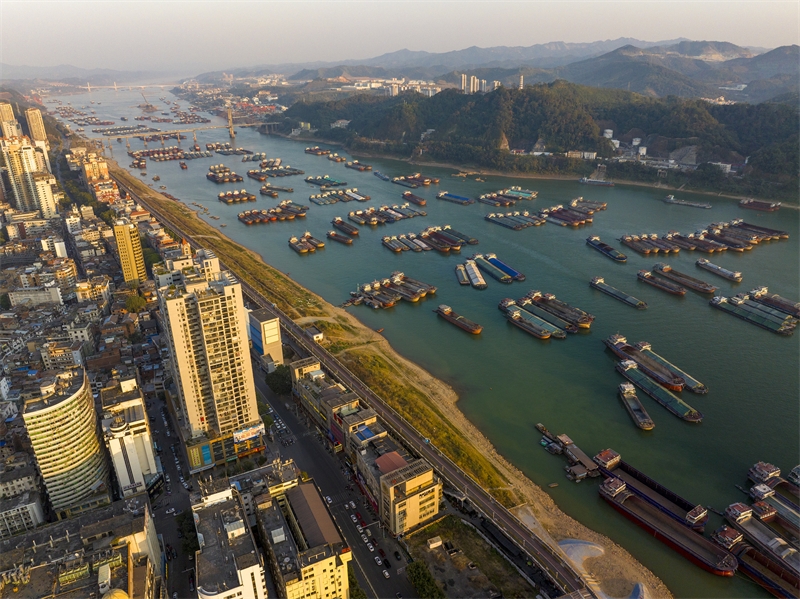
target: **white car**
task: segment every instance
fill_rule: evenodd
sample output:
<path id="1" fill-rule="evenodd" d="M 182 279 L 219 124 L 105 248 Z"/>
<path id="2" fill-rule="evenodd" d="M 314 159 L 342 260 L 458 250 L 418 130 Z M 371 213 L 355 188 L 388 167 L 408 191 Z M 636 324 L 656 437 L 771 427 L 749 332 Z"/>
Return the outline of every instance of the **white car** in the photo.
<path id="1" fill-rule="evenodd" d="M 370 543 L 368 541 L 367 545 L 367 549 L 368 548 L 370 552 L 374 552 L 374 546 Z"/>
<path id="2" fill-rule="evenodd" d="M 170 514 L 174 514 L 176 510 L 174 509 L 176 508 L 168 508 L 165 512 L 165 514 L 169 515 Z"/>
<path id="3" fill-rule="evenodd" d="M 351 500 L 349 503 L 350 507 L 355 510 L 356 506 L 355 502 Z"/>
<path id="4" fill-rule="evenodd" d="M 356 529 L 357 527 L 358 532 L 361 533 L 363 532 L 363 528 L 359 525 L 361 524 L 357 524 Z"/>
<path id="5" fill-rule="evenodd" d="M 382 561 L 380 557 L 376 556 L 375 555 L 374 559 L 377 565 L 382 566 Z"/>
<path id="6" fill-rule="evenodd" d="M 353 514 L 351 514 L 351 520 L 355 523 L 357 523 L 357 519 L 355 515 Z"/>
<path id="7" fill-rule="evenodd" d="M 326 501 L 329 505 L 332 504 L 332 500 L 330 496 L 325 496 L 325 499 Z"/>
<path id="8" fill-rule="evenodd" d="M 362 532 L 361 537 L 363 541 L 363 542 L 367 543 L 369 542 L 368 537 L 364 534 Z"/>
<path id="9" fill-rule="evenodd" d="M 386 579 L 390 578 L 390 574 L 389 574 L 388 570 L 383 570 L 383 574 Z"/>

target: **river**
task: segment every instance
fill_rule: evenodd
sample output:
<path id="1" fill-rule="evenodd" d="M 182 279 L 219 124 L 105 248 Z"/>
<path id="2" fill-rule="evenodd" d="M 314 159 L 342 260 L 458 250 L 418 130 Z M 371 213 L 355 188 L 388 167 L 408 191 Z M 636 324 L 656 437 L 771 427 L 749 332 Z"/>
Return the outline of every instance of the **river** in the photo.
<path id="1" fill-rule="evenodd" d="M 315 254 L 298 255 L 287 246 L 288 237 L 308 231 L 323 239 L 333 217 L 366 207 L 400 203 L 404 188 L 304 152 L 305 144 L 239 128 L 235 145 L 276 157 L 313 175 L 329 174 L 372 196 L 371 202 L 315 206 L 307 198 L 318 189 L 293 176 L 273 181 L 296 189 L 280 197 L 311 206 L 306 220 L 246 226 L 236 220 L 238 211 L 275 206 L 279 201 L 259 195 L 256 204 L 226 205 L 217 201 L 218 192 L 244 188 L 257 194 L 261 184 L 244 175 L 258 163 L 241 163 L 241 156 L 220 156 L 190 161 L 184 172 L 175 161 L 147 164 L 147 181 L 158 174 L 169 192 L 188 203 L 197 201 L 228 227 L 220 231 L 262 255 L 264 260 L 332 303 L 340 305 L 357 286 L 397 271 L 439 287 L 437 295 L 414 304 L 402 303 L 390 310 L 372 310 L 364 306 L 348 308 L 367 326 L 379 329 L 397 350 L 458 390 L 460 408 L 502 454 L 551 494 L 563 511 L 622 545 L 663 580 L 680 597 L 757 597 L 769 595 L 741 575 L 727 580 L 707 574 L 616 513 L 598 497 L 595 479 L 575 485 L 564 478 L 564 461 L 543 451 L 534 424 L 541 422 L 554 432 L 567 434 L 590 455 L 610 446 L 636 467 L 685 498 L 720 510 L 746 497 L 733 485 L 747 485 L 746 470 L 758 460 L 773 462 L 787 473 L 799 461 L 799 336 L 784 338 L 709 307 L 707 298 L 690 291 L 681 299 L 637 281 L 636 272 L 660 261 L 719 286 L 721 294 L 732 295 L 764 284 L 773 292 L 795 300 L 800 297 L 798 211 L 789 209 L 768 213 L 740 209 L 737 200 L 677 192 L 678 199 L 712 203 L 711 210 L 664 204 L 664 190 L 633 186 L 587 187 L 574 182 L 488 177 L 484 183 L 452 177 L 453 170 L 416 167 L 393 160 L 362 159 L 392 177 L 418 170 L 441 179 L 441 184 L 413 191 L 427 199 L 427 216 L 374 228 L 364 227 L 351 247 L 331 242 Z M 653 349 L 710 387 L 707 396 L 683 392 L 683 399 L 706 416 L 700 425 L 684 423 L 639 393 L 657 427 L 649 433 L 635 428 L 615 393 L 622 379 L 614 370 L 615 361 L 601 341 L 613 332 L 652 343 Z M 615 240 L 625 233 L 694 231 L 710 223 L 734 218 L 791 232 L 789 240 L 762 243 L 746 253 L 705 254 L 685 251 L 665 259 L 638 255 Z M 526 282 L 504 285 L 487 277 L 487 291 L 458 286 L 453 268 L 474 250 L 466 245 L 458 257 L 429 252 L 393 254 L 382 246 L 379 238 L 446 224 L 481 240 L 474 251 L 491 252 L 528 276 Z M 513 185 L 539 191 L 538 200 L 518 203 L 515 210 L 563 204 L 577 196 L 608 203 L 608 209 L 595 214 L 593 225 L 576 229 L 545 225 L 514 232 L 483 220 L 485 213 L 501 211 L 481 203 L 463 207 L 434 198 L 440 190 L 473 197 Z M 591 330 L 562 340 L 539 341 L 507 323 L 496 306 L 503 297 L 518 298 L 533 289 L 548 292 L 597 316 Z M 138 91 L 110 91 L 62 97 L 76 108 L 89 105 L 100 119 L 137 116 Z M 589 287 L 590 279 L 595 276 L 649 303 L 648 310 L 637 311 Z M 480 336 L 468 335 L 432 313 L 441 302 L 485 327 Z M 222 163 L 245 177 L 244 183 L 217 186 L 204 178 L 209 165 Z M 584 244 L 587 236 L 596 234 L 628 255 L 628 264 L 617 264 Z M 744 281 L 738 285 L 696 268 L 694 261 L 701 257 L 744 274 Z M 228 141 L 227 130 L 198 131 L 198 142 Z M 111 140 L 114 159 L 127 166 L 124 144 Z M 721 518 L 712 514 L 707 532 L 721 525 Z M 150 101 L 167 110 L 166 104 L 150 96 Z M 156 124 L 165 131 L 178 126 Z"/>

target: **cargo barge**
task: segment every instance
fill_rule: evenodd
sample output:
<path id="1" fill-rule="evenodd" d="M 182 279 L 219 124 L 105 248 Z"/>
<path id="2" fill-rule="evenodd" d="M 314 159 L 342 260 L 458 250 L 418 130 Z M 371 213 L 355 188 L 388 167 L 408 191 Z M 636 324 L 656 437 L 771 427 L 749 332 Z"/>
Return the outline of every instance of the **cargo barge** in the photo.
<path id="1" fill-rule="evenodd" d="M 775 597 L 793 599 L 800 596 L 800 578 L 786 567 L 778 563 L 746 542 L 742 533 L 734 528 L 723 525 L 711 535 L 713 541 L 733 554 L 739 562 L 739 570 Z"/>
<path id="2" fill-rule="evenodd" d="M 623 244 L 640 253 L 646 255 L 650 254 L 652 252 L 658 253 L 659 249 L 655 248 L 651 245 L 644 242 L 636 235 L 624 235 L 619 239 Z"/>
<path id="3" fill-rule="evenodd" d="M 770 294 L 767 287 L 759 287 L 750 291 L 750 295 L 753 300 L 768 306 L 772 306 L 780 311 L 796 318 L 800 318 L 800 303 L 793 302 L 776 294 Z"/>
<path id="4" fill-rule="evenodd" d="M 403 186 L 413 189 L 420 187 L 421 186 L 417 182 L 408 180 L 404 177 L 396 177 L 391 179 L 392 183 Z"/>
<path id="5" fill-rule="evenodd" d="M 355 236 L 359 234 L 359 230 L 354 226 L 346 222 L 340 217 L 335 217 L 330 223 L 336 228 L 350 236 Z"/>
<path id="6" fill-rule="evenodd" d="M 448 248 L 446 251 L 460 251 L 463 241 L 459 238 L 444 231 L 439 228 L 434 227 L 430 227 L 421 232 L 420 235 L 427 243 L 434 242 L 440 246 Z M 435 244 L 433 248 L 438 249 Z"/>
<path id="7" fill-rule="evenodd" d="M 607 209 L 607 202 L 602 202 L 590 200 L 587 200 L 582 197 L 576 197 L 570 203 L 571 208 L 581 208 L 588 211 L 589 210 L 593 212 L 605 210 Z"/>
<path id="8" fill-rule="evenodd" d="M 665 197 L 662 201 L 669 204 L 679 205 L 683 206 L 700 208 L 705 209 L 710 209 L 713 207 L 707 203 L 703 203 L 693 202 L 681 200 L 677 200 L 674 195 L 670 194 Z"/>
<path id="9" fill-rule="evenodd" d="M 583 177 L 577 181 L 581 184 L 596 186 L 613 187 L 614 183 L 606 180 Z"/>
<path id="10" fill-rule="evenodd" d="M 618 394 L 626 410 L 637 427 L 646 431 L 652 430 L 656 425 L 649 415 L 641 401 L 637 396 L 635 387 L 630 383 L 625 382 L 620 384 L 618 388 Z"/>
<path id="11" fill-rule="evenodd" d="M 479 197 L 477 201 L 494 207 L 510 207 L 516 205 L 516 200 L 511 199 L 495 194 L 484 194 Z"/>
<path id="12" fill-rule="evenodd" d="M 312 236 L 307 230 L 301 237 L 300 239 L 306 243 L 312 246 L 316 249 L 321 249 L 325 247 L 325 243 L 322 241 Z"/>
<path id="13" fill-rule="evenodd" d="M 440 180 L 438 178 L 425 176 L 420 173 L 414 173 L 404 177 L 400 177 L 408 181 L 415 183 L 420 186 L 428 186 L 432 184 L 439 184 Z"/>
<path id="14" fill-rule="evenodd" d="M 725 246 L 731 251 L 740 252 L 740 253 L 753 248 L 752 244 L 746 241 L 727 235 L 721 229 L 714 229 L 710 230 L 704 230 L 700 232 L 703 238 L 717 242 Z"/>
<path id="15" fill-rule="evenodd" d="M 462 233 L 453 229 L 452 229 L 450 225 L 446 225 L 440 229 L 441 231 L 447 234 L 455 237 L 470 245 L 476 245 L 480 242 L 478 239 Z"/>
<path id="16" fill-rule="evenodd" d="M 510 275 L 502 269 L 488 261 L 483 254 L 475 254 L 470 259 L 474 261 L 477 266 L 484 272 L 496 280 L 502 283 L 509 284 L 514 280 L 511 275 Z"/>
<path id="17" fill-rule="evenodd" d="M 292 236 L 288 241 L 289 246 L 295 251 L 300 254 L 304 254 L 310 252 L 315 252 L 316 248 L 295 236 Z"/>
<path id="18" fill-rule="evenodd" d="M 332 154 L 328 154 L 327 159 L 333 162 L 340 163 L 345 162 L 346 158 L 342 156 L 338 155 L 338 153 L 334 153 Z"/>
<path id="19" fill-rule="evenodd" d="M 460 285 L 465 286 L 470 286 L 470 280 L 466 272 L 466 268 L 465 268 L 464 264 L 457 264 L 455 268 L 456 277 Z"/>
<path id="20" fill-rule="evenodd" d="M 699 423 L 703 421 L 703 415 L 676 396 L 670 391 L 665 388 L 638 369 L 637 363 L 632 360 L 623 360 L 617 364 L 616 370 L 637 387 L 677 417 L 688 422 Z"/>
<path id="21" fill-rule="evenodd" d="M 428 203 L 425 199 L 410 192 L 405 192 L 401 195 L 403 199 L 420 206 L 424 206 Z"/>
<path id="22" fill-rule="evenodd" d="M 775 561 L 780 565 L 787 568 L 796 576 L 800 576 L 800 553 L 772 530 L 753 516 L 753 509 L 749 506 L 739 502 L 729 505 L 725 512 L 725 517 L 732 527 L 740 531 L 753 546 Z"/>
<path id="23" fill-rule="evenodd" d="M 538 338 L 543 339 L 555 338 L 562 339 L 566 338 L 566 333 L 553 325 L 526 311 L 517 306 L 514 300 L 509 298 L 504 298 L 497 306 L 504 314 L 507 320 L 519 328 Z"/>
<path id="24" fill-rule="evenodd" d="M 616 262 L 623 263 L 627 262 L 627 256 L 609 245 L 601 241 L 599 236 L 592 236 L 586 239 L 587 246 L 588 245 Z"/>
<path id="25" fill-rule="evenodd" d="M 516 300 L 517 305 L 538 317 L 568 333 L 574 334 L 579 332 L 579 328 L 575 325 L 545 310 L 536 302 L 526 296 Z"/>
<path id="26" fill-rule="evenodd" d="M 306 182 L 320 187 L 321 189 L 325 189 L 333 187 L 340 187 L 347 186 L 347 181 L 338 180 L 333 178 L 328 175 L 323 176 L 310 176 L 305 179 Z"/>
<path id="27" fill-rule="evenodd" d="M 548 293 L 543 293 L 537 290 L 533 290 L 525 296 L 535 302 L 544 310 L 580 328 L 588 329 L 596 317 L 582 310 L 557 299 L 555 295 Z"/>
<path id="28" fill-rule="evenodd" d="M 777 494 L 775 490 L 765 483 L 759 483 L 750 488 L 749 495 L 756 502 L 761 502 L 769 506 L 774 513 L 778 522 L 786 531 L 790 531 L 795 538 L 794 545 L 797 546 L 797 536 L 800 535 L 800 506 L 796 505 L 797 497 L 789 498 L 783 495 Z M 762 516 L 761 521 L 767 521 Z"/>
<path id="29" fill-rule="evenodd" d="M 772 464 L 761 462 L 757 462 L 748 472 L 748 478 L 758 484 L 763 483 L 776 491 L 786 498 L 795 506 L 800 506 L 800 466 L 796 466 L 788 476 L 788 480 L 781 477 L 781 470 Z"/>
<path id="30" fill-rule="evenodd" d="M 793 334 L 797 324 L 797 320 L 788 316 L 782 321 L 772 318 L 768 315 L 760 312 L 747 305 L 749 296 L 745 295 L 740 295 L 729 298 L 722 296 L 716 296 L 708 302 L 711 306 L 735 316 L 750 323 L 765 329 L 774 333 L 787 336 Z"/>
<path id="31" fill-rule="evenodd" d="M 236 203 L 256 201 L 256 196 L 243 188 L 241 191 L 237 190 L 234 191 L 222 192 L 218 194 L 218 200 L 223 203 L 232 204 Z"/>
<path id="32" fill-rule="evenodd" d="M 476 200 L 463 196 L 456 195 L 450 193 L 446 191 L 442 191 L 436 195 L 437 198 L 443 200 L 447 201 L 461 205 L 467 205 L 474 204 Z"/>
<path id="33" fill-rule="evenodd" d="M 372 170 L 372 166 L 370 165 L 360 163 L 358 160 L 353 160 L 355 161 L 346 162 L 345 167 L 361 172 L 370 171 Z"/>
<path id="34" fill-rule="evenodd" d="M 696 266 L 701 268 L 728 280 L 736 282 L 741 282 L 743 279 L 742 273 L 738 271 L 732 271 L 712 263 L 706 259 L 702 258 L 696 261 Z"/>
<path id="35" fill-rule="evenodd" d="M 206 174 L 206 178 L 211 181 L 218 184 L 225 183 L 229 183 L 242 182 L 245 178 L 226 168 L 224 169 L 211 170 Z"/>
<path id="36" fill-rule="evenodd" d="M 396 253 L 402 252 L 404 249 L 406 250 L 410 249 L 397 240 L 396 237 L 394 238 L 385 235 L 382 239 L 382 244 L 388 249 Z"/>
<path id="37" fill-rule="evenodd" d="M 768 212 L 775 212 L 779 210 L 781 206 L 781 202 L 766 202 L 748 199 L 739 201 L 739 206 L 743 208 Z"/>
<path id="38" fill-rule="evenodd" d="M 495 253 L 484 254 L 486 261 L 510 276 L 515 281 L 521 282 L 527 280 L 524 274 L 512 268 L 497 258 Z"/>
<path id="39" fill-rule="evenodd" d="M 305 153 L 318 156 L 322 156 L 330 154 L 330 150 L 326 150 L 322 149 L 318 146 L 310 147 L 305 148 Z"/>
<path id="40" fill-rule="evenodd" d="M 646 309 L 648 307 L 646 303 L 611 286 L 606 283 L 605 282 L 603 277 L 595 277 L 590 281 L 590 286 L 626 304 L 641 310 Z"/>
<path id="41" fill-rule="evenodd" d="M 606 477 L 615 477 L 623 481 L 629 490 L 648 503 L 681 524 L 702 535 L 708 519 L 708 510 L 702 506 L 687 500 L 670 490 L 621 459 L 620 455 L 612 449 L 605 449 L 593 457 L 594 461 L 599 465 L 601 473 Z"/>
<path id="42" fill-rule="evenodd" d="M 480 290 L 486 289 L 488 286 L 477 265 L 474 260 L 467 260 L 464 264 L 464 268 L 470 284 L 473 288 Z"/>
<path id="43" fill-rule="evenodd" d="M 669 370 L 675 376 L 684 380 L 684 388 L 696 394 L 707 394 L 708 388 L 699 381 L 674 365 L 653 351 L 650 343 L 646 341 L 640 341 L 633 346 L 647 357 Z"/>
<path id="44" fill-rule="evenodd" d="M 335 231 L 328 231 L 326 234 L 327 238 L 340 243 L 347 245 L 352 245 L 353 241 L 352 238 L 342 234 Z"/>
<path id="45" fill-rule="evenodd" d="M 527 227 L 543 225 L 547 220 L 529 213 L 525 211 L 522 212 L 492 213 L 485 215 L 484 219 L 488 221 L 492 222 L 513 230 L 520 230 Z"/>
<path id="46" fill-rule="evenodd" d="M 482 325 L 477 324 L 454 312 L 449 306 L 442 304 L 434 311 L 442 318 L 464 330 L 472 334 L 480 334 L 483 328 Z"/>
<path id="47" fill-rule="evenodd" d="M 756 225 L 748 223 L 740 219 L 735 219 L 729 224 L 732 226 L 751 231 L 758 234 L 772 237 L 774 239 L 789 239 L 789 234 L 787 231 L 777 230 Z"/>
<path id="48" fill-rule="evenodd" d="M 612 476 L 605 479 L 599 488 L 600 496 L 618 512 L 703 569 L 719 576 L 733 576 L 738 566 L 736 558 L 726 550 L 668 516 L 628 489 L 625 482 Z"/>
<path id="49" fill-rule="evenodd" d="M 621 361 L 633 360 L 639 369 L 664 387 L 673 391 L 682 391 L 686 381 L 666 365 L 663 359 L 655 360 L 652 356 L 652 352 L 645 353 L 637 345 L 630 345 L 625 337 L 619 334 L 613 334 L 602 341 Z"/>
<path id="50" fill-rule="evenodd" d="M 690 289 L 703 293 L 713 293 L 719 288 L 704 281 L 697 279 L 686 274 L 675 270 L 669 265 L 662 263 L 657 263 L 653 268 L 653 272 L 658 274 Z"/>
<path id="51" fill-rule="evenodd" d="M 374 170 L 373 175 L 384 181 L 390 181 L 391 179 L 390 177 L 386 175 L 379 171 L 375 171 Z"/>
<path id="52" fill-rule="evenodd" d="M 497 195 L 513 199 L 532 200 L 536 199 L 538 196 L 538 191 L 523 189 L 517 186 L 512 186 L 512 187 L 496 192 Z"/>
<path id="53" fill-rule="evenodd" d="M 684 296 L 686 293 L 686 289 L 680 286 L 656 277 L 649 271 L 644 270 L 640 270 L 637 275 L 638 279 L 655 287 L 673 295 Z"/>

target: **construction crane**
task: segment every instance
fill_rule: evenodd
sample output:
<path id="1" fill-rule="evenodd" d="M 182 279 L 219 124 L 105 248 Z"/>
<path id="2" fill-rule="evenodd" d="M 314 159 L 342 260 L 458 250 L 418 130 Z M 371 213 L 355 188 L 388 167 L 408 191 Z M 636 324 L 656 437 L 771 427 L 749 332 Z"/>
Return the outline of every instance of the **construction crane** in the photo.
<path id="1" fill-rule="evenodd" d="M 145 96 L 143 92 L 140 92 L 144 100 L 144 104 L 138 106 L 143 112 L 154 112 L 158 110 L 158 108 L 150 103 Z"/>

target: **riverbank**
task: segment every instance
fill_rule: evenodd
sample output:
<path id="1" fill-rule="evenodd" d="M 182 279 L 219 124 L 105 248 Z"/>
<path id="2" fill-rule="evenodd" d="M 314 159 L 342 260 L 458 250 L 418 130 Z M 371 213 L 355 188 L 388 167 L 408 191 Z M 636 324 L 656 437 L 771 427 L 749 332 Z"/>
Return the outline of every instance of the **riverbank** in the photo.
<path id="1" fill-rule="evenodd" d="M 407 420 L 416 424 L 418 430 L 506 506 L 520 506 L 514 511 L 537 535 L 557 541 L 572 538 L 595 542 L 605 550 L 604 556 L 592 560 L 589 570 L 608 594 L 619 597 L 628 595 L 637 581 L 646 584 L 654 596 L 666 597 L 671 595 L 660 581 L 622 548 L 561 512 L 546 492 L 535 485 L 503 457 L 457 407 L 458 397 L 451 387 L 435 378 L 422 368 L 396 353 L 386 340 L 344 310 L 334 307 L 264 262 L 260 255 L 236 243 L 209 224 L 201 220 L 191 207 L 168 199 L 117 166 L 110 166 L 113 174 L 123 180 L 147 202 L 151 202 L 188 234 L 204 240 L 226 266 L 293 317 L 308 322 L 317 322 L 325 331 L 329 350 Z"/>

